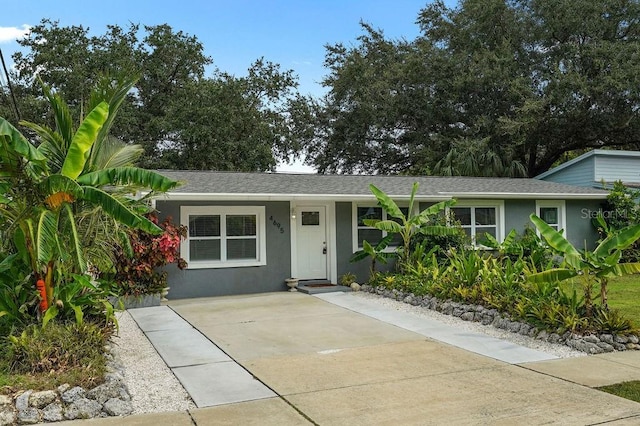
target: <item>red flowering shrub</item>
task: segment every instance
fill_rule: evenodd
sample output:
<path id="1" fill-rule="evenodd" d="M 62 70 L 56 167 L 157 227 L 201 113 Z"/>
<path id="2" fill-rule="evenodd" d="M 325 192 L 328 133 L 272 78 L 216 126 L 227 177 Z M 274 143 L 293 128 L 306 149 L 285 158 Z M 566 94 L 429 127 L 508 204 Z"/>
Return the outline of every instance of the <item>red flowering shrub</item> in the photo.
<path id="1" fill-rule="evenodd" d="M 118 250 L 115 276 L 113 278 L 121 295 L 136 295 L 157 293 L 167 286 L 167 272 L 159 269 L 174 262 L 179 269 L 184 269 L 187 265 L 186 261 L 179 256 L 180 240 L 187 237 L 187 227 L 173 224 L 171 217 L 167 217 L 159 226 L 165 231 L 160 235 L 155 236 L 140 230 L 130 230 L 129 235 L 133 256 L 127 256 L 122 248 Z M 149 219 L 158 225 L 158 217 L 154 214 L 149 214 Z"/>

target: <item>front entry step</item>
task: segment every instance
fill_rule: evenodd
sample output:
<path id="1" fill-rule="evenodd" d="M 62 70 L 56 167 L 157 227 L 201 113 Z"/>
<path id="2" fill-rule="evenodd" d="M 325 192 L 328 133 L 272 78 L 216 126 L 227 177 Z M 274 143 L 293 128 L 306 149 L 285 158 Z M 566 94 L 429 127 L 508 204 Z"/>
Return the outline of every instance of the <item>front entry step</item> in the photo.
<path id="1" fill-rule="evenodd" d="M 301 292 L 307 294 L 315 294 L 337 292 L 350 292 L 352 288 L 331 283 L 329 280 L 301 280 L 298 285 L 297 289 Z"/>

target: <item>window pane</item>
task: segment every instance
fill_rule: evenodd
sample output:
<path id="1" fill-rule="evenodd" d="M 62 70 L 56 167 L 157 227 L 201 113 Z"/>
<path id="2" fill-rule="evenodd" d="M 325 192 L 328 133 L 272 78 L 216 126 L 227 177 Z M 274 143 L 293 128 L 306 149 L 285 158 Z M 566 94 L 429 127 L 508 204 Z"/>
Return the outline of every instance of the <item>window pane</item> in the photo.
<path id="1" fill-rule="evenodd" d="M 496 225 L 496 209 L 492 207 L 490 208 L 475 208 L 475 219 L 476 225 Z"/>
<path id="2" fill-rule="evenodd" d="M 189 237 L 215 236 L 220 236 L 220 215 L 207 215 L 205 216 L 189 216 Z"/>
<path id="3" fill-rule="evenodd" d="M 540 218 L 548 224 L 558 224 L 558 209 L 554 207 L 541 207 L 540 210 Z"/>
<path id="4" fill-rule="evenodd" d="M 481 241 L 485 238 L 485 234 L 489 234 L 493 237 L 496 238 L 496 227 L 476 227 L 476 241 Z"/>
<path id="5" fill-rule="evenodd" d="M 358 226 L 366 226 L 363 222 L 364 219 L 375 219 L 382 220 L 382 207 L 357 207 L 358 221 Z"/>
<path id="6" fill-rule="evenodd" d="M 377 229 L 358 229 L 358 247 L 362 247 L 363 243 L 362 243 L 364 239 L 369 243 L 374 246 L 379 243 L 382 238 L 382 231 Z"/>
<path id="7" fill-rule="evenodd" d="M 320 216 L 318 211 L 303 211 L 302 214 L 302 225 L 305 226 L 318 226 L 320 223 Z"/>
<path id="8" fill-rule="evenodd" d="M 471 209 L 469 208 L 463 208 L 457 207 L 459 208 L 451 208 L 456 220 L 458 220 L 463 226 L 466 225 L 468 226 L 471 225 Z"/>
<path id="9" fill-rule="evenodd" d="M 230 260 L 253 259 L 257 259 L 257 239 L 253 238 L 249 239 L 233 239 L 227 240 L 227 259 Z"/>
<path id="10" fill-rule="evenodd" d="M 227 227 L 226 232 L 227 236 L 256 236 L 256 215 L 226 215 L 226 225 Z"/>
<path id="11" fill-rule="evenodd" d="M 190 257 L 189 261 L 210 260 L 220 260 L 221 258 L 220 242 L 219 238 L 214 240 L 190 240 L 189 243 Z"/>

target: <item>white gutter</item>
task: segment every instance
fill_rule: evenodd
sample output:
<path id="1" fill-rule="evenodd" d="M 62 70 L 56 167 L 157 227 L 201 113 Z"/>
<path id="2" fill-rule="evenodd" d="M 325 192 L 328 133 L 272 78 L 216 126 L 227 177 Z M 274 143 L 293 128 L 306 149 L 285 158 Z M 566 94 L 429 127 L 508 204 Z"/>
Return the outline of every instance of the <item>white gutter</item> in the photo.
<path id="1" fill-rule="evenodd" d="M 246 201 L 250 200 L 267 201 L 318 200 L 346 201 L 355 200 L 370 200 L 376 198 L 371 194 L 268 194 L 270 193 L 254 194 L 220 193 L 194 193 L 168 192 L 170 193 L 160 194 L 153 199 L 160 200 L 191 201 Z M 450 199 L 451 197 L 447 195 L 431 195 L 422 197 L 416 197 L 416 200 L 425 201 L 437 201 Z M 408 200 L 410 196 L 404 195 L 389 195 L 389 197 L 395 200 Z"/>
<path id="2" fill-rule="evenodd" d="M 602 199 L 606 199 L 609 193 L 525 193 L 506 193 L 484 192 L 441 192 L 439 193 L 453 198 L 476 199 L 564 199 L 581 200 Z"/>

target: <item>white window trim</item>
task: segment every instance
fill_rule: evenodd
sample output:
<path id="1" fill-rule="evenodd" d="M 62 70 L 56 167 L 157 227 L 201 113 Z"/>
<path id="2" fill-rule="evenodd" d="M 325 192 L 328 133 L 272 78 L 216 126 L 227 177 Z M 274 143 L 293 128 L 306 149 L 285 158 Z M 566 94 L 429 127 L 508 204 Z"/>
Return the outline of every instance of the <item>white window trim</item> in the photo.
<path id="1" fill-rule="evenodd" d="M 374 202 L 362 203 L 352 202 L 352 241 L 353 253 L 363 249 L 363 247 L 358 245 L 358 208 L 363 207 L 374 207 L 381 208 L 383 215 L 382 220 L 388 220 L 389 218 L 385 209 L 381 206 Z M 396 245 L 390 245 L 385 248 L 384 252 L 393 252 L 399 247 Z M 398 207 L 403 208 L 408 208 L 408 204 L 398 204 Z M 383 238 L 387 235 L 387 231 L 382 231 L 382 236 Z M 418 208 L 417 201 L 414 205 L 414 210 Z M 376 229 L 371 227 L 370 229 Z"/>
<path id="2" fill-rule="evenodd" d="M 464 208 L 496 208 L 496 240 L 501 243 L 504 239 L 505 233 L 505 217 L 504 200 L 459 200 L 450 208 L 455 208 L 459 207 Z M 477 243 L 475 239 L 476 237 L 475 233 L 472 234 L 472 241 L 473 247 L 481 249 L 489 249 L 487 247 Z M 450 213 L 450 209 L 448 206 L 447 211 L 447 217 Z M 475 232 L 475 225 L 473 225 L 472 232 Z"/>
<path id="3" fill-rule="evenodd" d="M 180 211 L 181 225 L 189 227 L 189 215 L 256 215 L 257 259 L 224 261 L 213 261 L 209 260 L 205 261 L 191 261 L 189 250 L 189 237 L 187 234 L 187 239 L 181 243 L 180 248 L 181 257 L 187 261 L 187 269 L 223 268 L 246 267 L 262 266 L 266 265 L 266 221 L 265 223 L 266 212 L 264 206 L 181 206 Z"/>
<path id="4" fill-rule="evenodd" d="M 536 200 L 536 216 L 541 217 L 540 213 L 541 208 L 550 207 L 558 208 L 558 219 L 559 217 L 558 230 L 559 232 L 563 230 L 566 238 L 566 204 L 565 200 Z M 538 236 L 541 236 L 539 232 L 536 227 L 536 232 Z"/>

